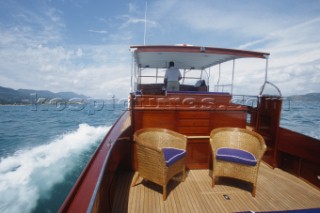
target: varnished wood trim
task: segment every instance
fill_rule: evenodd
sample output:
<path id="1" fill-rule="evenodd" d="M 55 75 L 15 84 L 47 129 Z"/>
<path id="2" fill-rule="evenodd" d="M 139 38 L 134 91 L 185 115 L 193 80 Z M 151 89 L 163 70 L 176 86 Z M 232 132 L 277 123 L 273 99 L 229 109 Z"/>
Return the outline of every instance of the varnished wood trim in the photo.
<path id="1" fill-rule="evenodd" d="M 187 136 L 188 139 L 208 139 L 211 137 L 209 136 Z"/>

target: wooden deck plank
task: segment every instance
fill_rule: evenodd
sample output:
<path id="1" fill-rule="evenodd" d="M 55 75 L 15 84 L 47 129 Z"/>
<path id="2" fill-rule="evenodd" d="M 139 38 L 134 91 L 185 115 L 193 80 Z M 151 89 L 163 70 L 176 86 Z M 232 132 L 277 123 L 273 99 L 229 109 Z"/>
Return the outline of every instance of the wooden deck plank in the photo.
<path id="1" fill-rule="evenodd" d="M 203 180 L 205 179 L 209 180 L 208 179 L 205 173 L 204 175 L 204 170 L 200 170 L 196 173 L 190 172 L 188 173 L 190 174 L 189 176 L 191 184 L 190 184 L 193 194 L 193 196 L 197 197 L 201 203 L 201 212 L 212 212 L 211 208 L 209 207 L 212 205 L 208 204 L 208 197 L 206 196 L 205 195 L 202 199 L 198 194 L 200 191 L 200 194 L 207 193 L 200 187 L 206 185 Z M 199 174 L 202 176 L 198 177 L 197 178 L 197 173 L 199 175 Z M 205 187 L 206 189 L 208 188 L 206 187 Z M 204 197 L 204 201 L 203 199 Z"/>
<path id="2" fill-rule="evenodd" d="M 190 209 L 189 207 L 188 210 L 190 212 L 199 212 L 201 209 L 197 196 L 193 195 L 191 188 L 191 183 L 189 182 L 185 182 L 181 184 L 181 187 L 179 187 L 184 196 L 182 197 L 184 198 L 183 203 L 187 203 L 189 202 L 193 204 Z"/>
<path id="3" fill-rule="evenodd" d="M 251 197 L 251 185 L 243 182 L 225 178 L 221 178 L 216 184 L 214 188 L 211 187 L 211 178 L 208 170 L 190 170 L 184 183 L 176 180 L 170 180 L 167 190 L 168 194 L 166 202 L 162 200 L 162 187 L 148 181 L 141 181 L 141 178 L 134 187 L 130 187 L 133 175 L 133 173 L 129 173 L 120 174 L 122 185 L 119 185 L 119 191 L 130 188 L 130 192 L 117 192 L 113 208 L 114 212 L 175 212 L 220 212 L 255 211 L 263 211 L 284 210 L 308 208 L 320 208 L 320 191 L 314 187 L 311 186 L 302 180 L 279 169 L 273 169 L 262 162 L 259 173 L 256 197 Z M 224 194 L 229 195 L 230 201 L 224 198 Z"/>

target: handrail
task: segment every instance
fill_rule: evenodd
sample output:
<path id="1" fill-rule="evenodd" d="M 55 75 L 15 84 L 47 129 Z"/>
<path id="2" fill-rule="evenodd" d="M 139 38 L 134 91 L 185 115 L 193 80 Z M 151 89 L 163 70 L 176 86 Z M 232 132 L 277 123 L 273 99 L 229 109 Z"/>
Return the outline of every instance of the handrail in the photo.
<path id="1" fill-rule="evenodd" d="M 221 91 L 220 92 L 224 92 L 224 88 L 227 87 L 233 88 L 232 87 L 234 86 L 231 84 L 219 84 L 218 86 L 218 84 L 213 87 L 215 87 L 215 91 L 217 92 Z M 221 87 L 221 90 L 220 89 Z"/>
<path id="2" fill-rule="evenodd" d="M 274 84 L 269 81 L 268 80 L 268 66 L 269 60 L 267 56 L 266 61 L 265 75 L 265 79 L 260 91 L 260 95 L 261 97 L 265 88 L 266 84 L 269 84 L 275 88 L 279 94 L 280 97 L 282 97 L 282 95 L 280 89 Z"/>
<path id="3" fill-rule="evenodd" d="M 246 106 L 253 107 L 257 107 L 259 104 L 259 97 L 255 95 L 248 95 L 234 94 L 232 97 L 231 102 L 235 104 L 245 105 Z"/>
<path id="4" fill-rule="evenodd" d="M 259 93 L 260 97 L 262 95 L 265 88 L 266 84 L 269 84 L 275 88 L 279 94 L 280 97 L 282 97 L 282 94 L 279 88 L 274 84 L 269 81 L 266 80 L 262 86 L 260 91 L 260 95 Z"/>
<path id="5" fill-rule="evenodd" d="M 141 79 L 142 78 L 153 78 L 157 79 L 160 78 L 164 78 L 164 76 L 154 75 L 141 75 L 137 77 Z M 184 81 L 186 79 L 197 79 L 201 80 L 201 77 L 184 77 L 186 76 L 182 77 L 182 81 Z M 143 84 L 142 82 L 141 84 Z"/>

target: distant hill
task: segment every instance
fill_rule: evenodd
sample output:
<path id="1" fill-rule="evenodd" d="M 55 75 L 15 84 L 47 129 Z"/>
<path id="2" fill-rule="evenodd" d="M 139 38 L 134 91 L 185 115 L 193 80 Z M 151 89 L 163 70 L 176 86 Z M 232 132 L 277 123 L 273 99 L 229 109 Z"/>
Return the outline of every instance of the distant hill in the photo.
<path id="1" fill-rule="evenodd" d="M 301 95 L 297 95 L 289 96 L 288 98 L 292 100 L 305 101 L 320 101 L 320 93 L 307 93 L 309 94 Z"/>
<path id="2" fill-rule="evenodd" d="M 15 90 L 10 88 L 2 87 L 0 85 L 0 104 L 27 104 L 31 103 L 31 99 L 38 98 L 48 99 L 59 98 L 67 100 L 74 98 L 79 98 L 84 99 L 88 98 L 87 96 L 81 95 L 71 92 L 64 92 L 54 93 L 50 91 L 46 90 L 37 90 L 21 89 Z"/>

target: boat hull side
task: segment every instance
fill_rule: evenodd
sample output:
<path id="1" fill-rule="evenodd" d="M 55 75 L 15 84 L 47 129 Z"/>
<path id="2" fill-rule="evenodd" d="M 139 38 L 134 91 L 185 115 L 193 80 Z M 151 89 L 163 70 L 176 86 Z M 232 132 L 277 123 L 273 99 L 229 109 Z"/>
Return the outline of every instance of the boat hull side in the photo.
<path id="1" fill-rule="evenodd" d="M 126 162 L 130 162 L 130 154 L 132 152 L 129 147 L 127 151 L 129 155 L 117 155 L 113 153 L 119 153 L 119 149 L 126 144 L 130 145 L 131 126 L 130 115 L 130 111 L 125 111 L 111 128 L 87 165 L 83 171 L 58 212 L 107 212 L 111 211 L 112 195 L 112 190 L 113 178 L 119 166 L 126 166 L 121 163 L 124 157 L 129 159 L 123 160 Z"/>
<path id="2" fill-rule="evenodd" d="M 316 186 L 320 188 L 320 150 L 320 140 L 299 133 L 280 127 L 279 132 L 277 148 L 277 163 L 280 168 L 297 176 L 301 177 Z"/>

